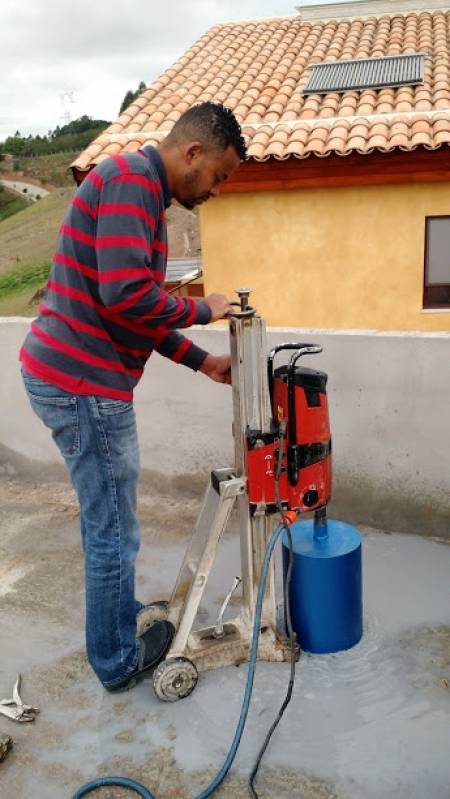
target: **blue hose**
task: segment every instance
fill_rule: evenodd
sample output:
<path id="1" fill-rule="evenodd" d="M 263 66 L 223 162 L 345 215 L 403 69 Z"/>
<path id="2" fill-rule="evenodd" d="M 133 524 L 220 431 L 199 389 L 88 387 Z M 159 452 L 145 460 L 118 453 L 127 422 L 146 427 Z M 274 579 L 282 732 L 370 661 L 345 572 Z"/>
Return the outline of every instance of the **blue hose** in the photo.
<path id="1" fill-rule="evenodd" d="M 262 608 L 266 583 L 272 554 L 279 537 L 285 529 L 284 525 L 280 524 L 273 533 L 267 545 L 262 566 L 261 576 L 258 588 L 252 641 L 246 686 L 239 719 L 231 746 L 223 766 L 207 788 L 194 799 L 207 799 L 213 795 L 228 774 L 238 750 L 248 713 L 253 687 L 261 622 Z M 98 788 L 106 786 L 119 786 L 134 790 L 137 794 L 145 799 L 156 799 L 150 791 L 139 783 L 131 779 L 120 777 L 104 777 L 92 781 L 79 788 L 73 796 L 73 799 L 81 799 L 89 793 Z"/>

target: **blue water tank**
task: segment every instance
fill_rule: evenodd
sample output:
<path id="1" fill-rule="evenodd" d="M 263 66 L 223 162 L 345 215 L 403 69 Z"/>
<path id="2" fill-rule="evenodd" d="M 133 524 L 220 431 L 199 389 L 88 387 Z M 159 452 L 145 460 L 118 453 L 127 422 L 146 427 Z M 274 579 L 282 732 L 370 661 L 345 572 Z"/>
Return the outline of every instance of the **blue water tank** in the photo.
<path id="1" fill-rule="evenodd" d="M 290 528 L 293 544 L 293 568 L 290 587 L 290 602 L 292 623 L 302 650 L 314 653 L 331 653 L 351 648 L 361 640 L 363 629 L 361 536 L 357 529 L 342 522 L 331 520 L 319 523 L 312 519 L 295 522 Z M 286 580 L 289 554 L 289 535 L 285 531 L 282 541 L 284 579 Z"/>

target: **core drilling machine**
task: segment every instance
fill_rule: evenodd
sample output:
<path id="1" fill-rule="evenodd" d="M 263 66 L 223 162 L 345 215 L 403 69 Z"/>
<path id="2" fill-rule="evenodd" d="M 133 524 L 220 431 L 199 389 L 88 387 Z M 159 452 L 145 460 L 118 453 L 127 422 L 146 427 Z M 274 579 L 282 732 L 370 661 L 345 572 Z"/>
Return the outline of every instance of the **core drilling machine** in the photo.
<path id="1" fill-rule="evenodd" d="M 187 549 L 170 601 L 153 603 L 147 624 L 162 618 L 170 619 L 175 628 L 175 636 L 166 657 L 153 673 L 153 685 L 157 696 L 164 701 L 174 701 L 189 695 L 196 686 L 199 672 L 246 661 L 249 657 L 255 618 L 255 600 L 267 545 L 276 523 L 274 516 L 281 513 L 284 525 L 294 520 L 299 513 L 314 512 L 316 525 L 326 525 L 326 506 L 331 496 L 331 444 L 326 391 L 327 374 L 299 366 L 300 357 L 322 352 L 321 346 L 302 343 L 285 343 L 274 348 L 267 357 L 266 325 L 249 304 L 250 289 L 238 289 L 239 300 L 229 315 L 233 408 L 234 468 L 219 468 L 212 472 L 195 530 Z M 214 561 L 218 545 L 236 503 L 238 510 L 240 537 L 241 576 L 236 579 L 222 606 L 216 625 L 198 630 L 193 629 L 196 616 Z M 290 658 L 289 642 L 277 621 L 275 586 L 275 568 L 272 561 L 267 577 L 261 616 L 258 658 L 269 661 L 284 661 Z M 223 623 L 224 611 L 233 593 L 242 582 L 242 597 L 238 616 Z M 276 357 L 287 350 L 290 355 L 287 365 L 275 366 Z"/>

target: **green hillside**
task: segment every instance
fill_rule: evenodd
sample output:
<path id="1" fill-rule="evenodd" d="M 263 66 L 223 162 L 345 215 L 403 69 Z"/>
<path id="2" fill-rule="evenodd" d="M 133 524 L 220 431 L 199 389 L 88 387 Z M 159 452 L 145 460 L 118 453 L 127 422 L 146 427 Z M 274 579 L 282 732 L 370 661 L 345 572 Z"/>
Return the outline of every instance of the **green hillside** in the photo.
<path id="1" fill-rule="evenodd" d="M 45 282 L 45 275 L 53 254 L 59 229 L 75 187 L 66 187 L 53 192 L 45 198 L 8 218 L 0 222 L 0 315 L 32 315 L 36 309 L 36 305 L 29 305 L 31 299 L 36 292 Z"/>
<path id="2" fill-rule="evenodd" d="M 58 232 L 75 187 L 67 187 L 56 190 L 38 202 L 34 203 L 18 213 L 0 222 L 0 275 L 15 270 L 16 266 L 38 264 L 51 259 L 57 238 Z"/>
<path id="3" fill-rule="evenodd" d="M 20 211 L 28 206 L 29 202 L 15 193 L 8 190 L 0 183 L 0 221 L 9 217 Z"/>
<path id="4" fill-rule="evenodd" d="M 17 179 L 26 181 L 27 176 L 39 180 L 44 186 L 47 185 L 51 187 L 64 187 L 70 185 L 74 185 L 70 165 L 75 159 L 79 155 L 79 151 L 59 153 L 51 155 L 42 155 L 34 157 L 17 157 L 0 162 L 0 172 L 10 172 L 14 170 L 16 173 Z"/>

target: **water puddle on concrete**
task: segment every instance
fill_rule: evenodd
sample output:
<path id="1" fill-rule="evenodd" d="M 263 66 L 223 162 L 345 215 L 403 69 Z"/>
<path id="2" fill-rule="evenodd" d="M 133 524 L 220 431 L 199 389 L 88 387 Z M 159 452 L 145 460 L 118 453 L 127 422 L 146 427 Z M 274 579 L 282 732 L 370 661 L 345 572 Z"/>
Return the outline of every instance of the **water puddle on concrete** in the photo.
<path id="1" fill-rule="evenodd" d="M 266 753 L 257 784 L 262 799 L 449 799 L 450 773 L 449 743 L 450 717 L 450 546 L 419 538 L 370 532 L 363 536 L 364 588 L 364 637 L 358 645 L 347 652 L 320 656 L 301 653 L 292 701 Z M 71 796 L 78 785 L 97 776 L 119 772 L 147 784 L 158 799 L 189 799 L 198 795 L 222 765 L 233 737 L 241 705 L 247 673 L 245 665 L 202 674 L 195 692 L 186 700 L 172 704 L 159 703 L 148 680 L 126 694 L 112 696 L 103 690 L 84 661 L 80 623 L 70 618 L 66 625 L 41 626 L 33 644 L 34 668 L 30 669 L 25 681 L 26 695 L 43 706 L 33 729 L 17 729 L 17 746 L 2 769 L 2 795 L 7 799 L 60 799 Z M 261 745 L 286 692 L 290 666 L 260 662 L 257 667 L 252 705 L 240 748 L 229 779 L 217 794 L 218 799 L 243 799 L 248 796 L 246 780 Z M 138 578 L 142 597 L 168 597 L 183 553 L 183 542 L 146 540 L 139 563 Z M 239 544 L 235 536 L 224 540 L 214 579 L 207 592 L 203 612 L 212 618 L 235 575 Z M 25 650 L 19 658 L 17 632 L 11 609 L 5 615 L 3 635 L 16 661 L 26 662 Z M 63 651 L 54 654 L 57 638 Z"/>

